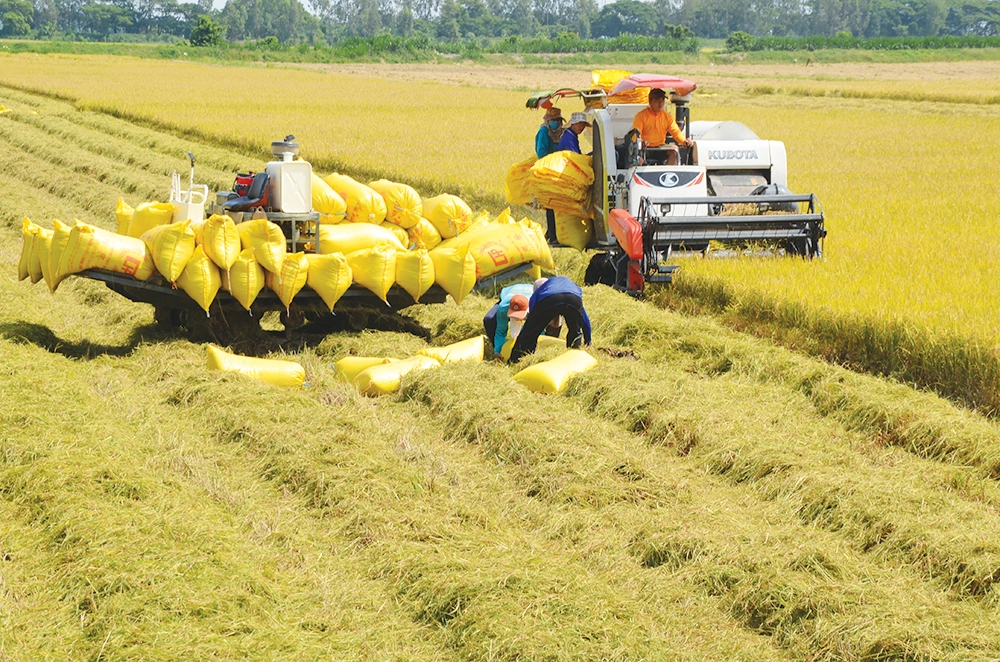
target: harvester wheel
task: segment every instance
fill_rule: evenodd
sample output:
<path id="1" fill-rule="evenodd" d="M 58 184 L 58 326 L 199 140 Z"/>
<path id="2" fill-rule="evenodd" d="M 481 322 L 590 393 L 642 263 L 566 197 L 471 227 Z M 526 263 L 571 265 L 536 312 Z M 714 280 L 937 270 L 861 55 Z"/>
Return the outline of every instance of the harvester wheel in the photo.
<path id="1" fill-rule="evenodd" d="M 608 253 L 604 252 L 599 252 L 593 256 L 586 270 L 584 279 L 585 285 L 589 285 L 604 284 L 610 286 L 614 286 L 616 277 L 614 267 Z"/>

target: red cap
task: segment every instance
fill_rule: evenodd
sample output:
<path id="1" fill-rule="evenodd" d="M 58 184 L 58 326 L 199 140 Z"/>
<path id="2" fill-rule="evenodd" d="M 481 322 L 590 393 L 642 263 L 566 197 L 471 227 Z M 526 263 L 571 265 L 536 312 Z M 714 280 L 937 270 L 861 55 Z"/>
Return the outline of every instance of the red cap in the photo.
<path id="1" fill-rule="evenodd" d="M 508 313 L 508 317 L 513 319 L 522 320 L 525 318 L 528 313 L 529 300 L 525 295 L 517 294 L 511 297 Z"/>

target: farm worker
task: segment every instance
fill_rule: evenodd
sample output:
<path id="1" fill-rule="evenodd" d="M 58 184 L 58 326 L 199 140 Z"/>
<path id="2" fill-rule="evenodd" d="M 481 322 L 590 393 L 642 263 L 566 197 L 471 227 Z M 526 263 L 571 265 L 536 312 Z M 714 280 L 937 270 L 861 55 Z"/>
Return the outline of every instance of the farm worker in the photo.
<path id="1" fill-rule="evenodd" d="M 500 350 L 506 341 L 508 337 L 517 337 L 522 327 L 524 319 L 527 314 L 529 297 L 533 294 L 533 286 L 529 284 L 517 284 L 502 288 L 499 302 L 490 309 L 483 320 L 486 335 L 492 343 L 494 356 L 500 359 Z"/>
<path id="2" fill-rule="evenodd" d="M 579 142 L 579 134 L 591 125 L 587 120 L 585 114 L 581 112 L 574 112 L 571 116 L 568 129 L 563 134 L 559 142 L 558 148 L 560 151 L 567 150 L 577 153 L 581 153 Z"/>
<path id="3" fill-rule="evenodd" d="M 535 150 L 537 158 L 542 158 L 558 150 L 557 146 L 562 135 L 565 130 L 563 126 L 564 120 L 561 113 L 561 108 L 553 107 L 547 110 L 543 117 L 543 123 L 536 134 L 535 145 Z"/>
<path id="4" fill-rule="evenodd" d="M 639 130 L 642 141 L 649 147 L 660 147 L 665 144 L 667 132 L 678 145 L 683 145 L 689 148 L 693 146 L 694 142 L 684 136 L 672 114 L 664 110 L 666 98 L 666 93 L 663 89 L 653 88 L 649 94 L 649 107 L 637 113 L 633 121 L 632 128 Z M 674 147 L 667 156 L 667 165 L 676 165 L 679 160 L 678 152 Z"/>
<path id="5" fill-rule="evenodd" d="M 565 130 L 563 126 L 564 120 L 561 113 L 561 108 L 551 107 L 544 113 L 543 122 L 536 135 L 535 146 L 536 157 L 540 159 L 558 150 L 559 141 Z M 546 238 L 549 243 L 556 243 L 556 228 L 554 211 L 546 208 L 546 217 L 547 221 Z"/>
<path id="6" fill-rule="evenodd" d="M 565 319 L 568 329 L 566 343 L 567 348 L 577 348 L 583 343 L 589 346 L 592 342 L 590 321 L 583 304 L 581 288 L 567 277 L 556 276 L 549 278 L 541 278 L 535 281 L 534 292 L 529 300 L 529 311 L 522 330 L 518 336 L 511 353 L 510 362 L 516 362 L 524 355 L 532 353 L 536 350 L 538 336 L 561 317 Z"/>

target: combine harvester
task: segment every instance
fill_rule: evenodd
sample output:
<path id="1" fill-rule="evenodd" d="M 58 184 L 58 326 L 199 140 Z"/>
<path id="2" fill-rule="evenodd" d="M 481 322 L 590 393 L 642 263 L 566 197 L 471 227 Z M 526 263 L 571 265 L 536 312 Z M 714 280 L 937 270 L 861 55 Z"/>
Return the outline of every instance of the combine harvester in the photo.
<path id="1" fill-rule="evenodd" d="M 772 245 L 804 258 L 820 257 L 825 233 L 823 212 L 814 194 L 792 194 L 787 187 L 786 151 L 783 142 L 762 140 L 749 127 L 734 121 L 691 121 L 689 105 L 696 83 L 679 78 L 652 74 L 633 74 L 619 80 L 609 94 L 599 86 L 585 90 L 563 89 L 530 97 L 526 105 L 531 108 L 550 108 L 558 98 L 583 97 L 592 128 L 594 183 L 592 200 L 594 241 L 587 247 L 601 251 L 592 260 L 586 275 L 587 284 L 605 283 L 635 296 L 642 292 L 646 283 L 670 283 L 677 266 L 664 264 L 673 250 L 706 251 L 711 241 L 732 245 Z M 616 95 L 643 89 L 664 89 L 673 105 L 678 126 L 695 144 L 689 149 L 679 144 L 680 165 L 665 165 L 667 149 L 645 147 L 632 127 L 634 117 L 646 103 L 615 103 Z M 730 216 L 729 205 L 759 213 Z M 667 147 L 673 142 L 667 134 Z"/>

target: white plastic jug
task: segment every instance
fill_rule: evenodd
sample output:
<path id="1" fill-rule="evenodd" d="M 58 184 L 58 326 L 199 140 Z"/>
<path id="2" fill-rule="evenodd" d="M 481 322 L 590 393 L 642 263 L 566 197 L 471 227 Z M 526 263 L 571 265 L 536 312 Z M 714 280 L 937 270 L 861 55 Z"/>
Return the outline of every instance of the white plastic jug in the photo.
<path id="1" fill-rule="evenodd" d="M 303 160 L 293 161 L 291 152 L 284 152 L 282 161 L 269 162 L 266 167 L 266 171 L 269 177 L 269 202 L 272 209 L 287 213 L 307 213 L 312 211 L 312 171 L 311 164 Z"/>
<path id="2" fill-rule="evenodd" d="M 194 222 L 200 222 L 204 220 L 205 214 L 205 205 L 208 195 L 208 186 L 189 183 L 189 190 L 181 190 L 180 177 L 175 171 L 172 178 L 169 201 L 174 204 L 174 212 L 172 218 L 172 222 L 187 220 Z"/>

